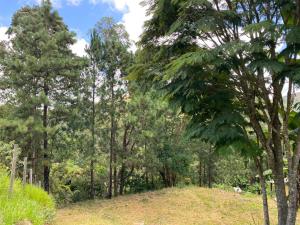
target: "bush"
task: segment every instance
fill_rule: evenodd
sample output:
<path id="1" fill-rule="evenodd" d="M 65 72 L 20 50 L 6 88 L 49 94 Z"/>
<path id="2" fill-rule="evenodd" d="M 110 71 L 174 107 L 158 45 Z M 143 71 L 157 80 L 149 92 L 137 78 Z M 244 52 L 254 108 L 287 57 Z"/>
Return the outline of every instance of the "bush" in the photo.
<path id="1" fill-rule="evenodd" d="M 254 194 L 261 194 L 261 188 L 260 183 L 255 183 L 251 185 L 250 184 L 247 188 L 247 191 Z"/>
<path id="2" fill-rule="evenodd" d="M 24 189 L 19 179 L 15 181 L 13 196 L 10 197 L 8 196 L 9 178 L 6 172 L 2 169 L 0 169 L 0 224 L 13 225 L 20 221 L 30 221 L 34 225 L 43 225 L 51 220 L 54 214 L 55 210 L 55 205 L 53 199 L 44 191 L 40 188 L 30 185 L 26 185 Z"/>
<path id="3" fill-rule="evenodd" d="M 88 169 L 82 168 L 74 163 L 73 161 L 69 160 L 67 162 L 58 164 L 58 163 L 52 165 L 51 178 L 51 187 L 52 193 L 57 202 L 58 206 L 63 206 L 69 203 L 74 202 L 86 200 L 90 198 L 90 190 L 89 171 Z M 95 178 L 95 186 L 97 180 Z M 97 191 L 98 187 L 95 187 Z"/>

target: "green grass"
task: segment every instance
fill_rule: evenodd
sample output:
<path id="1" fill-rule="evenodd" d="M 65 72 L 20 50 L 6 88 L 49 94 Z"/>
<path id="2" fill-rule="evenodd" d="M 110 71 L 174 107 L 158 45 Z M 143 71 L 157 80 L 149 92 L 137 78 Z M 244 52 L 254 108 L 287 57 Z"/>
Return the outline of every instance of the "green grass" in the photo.
<path id="1" fill-rule="evenodd" d="M 13 225 L 21 221 L 30 221 L 34 225 L 43 225 L 51 219 L 54 215 L 55 209 L 55 205 L 53 200 L 46 192 L 39 188 L 34 186 L 28 185 L 24 188 L 22 186 L 20 180 L 16 180 L 14 187 L 14 191 L 11 197 L 8 196 L 9 178 L 6 172 L 0 169 L 0 224 L 7 225 Z"/>

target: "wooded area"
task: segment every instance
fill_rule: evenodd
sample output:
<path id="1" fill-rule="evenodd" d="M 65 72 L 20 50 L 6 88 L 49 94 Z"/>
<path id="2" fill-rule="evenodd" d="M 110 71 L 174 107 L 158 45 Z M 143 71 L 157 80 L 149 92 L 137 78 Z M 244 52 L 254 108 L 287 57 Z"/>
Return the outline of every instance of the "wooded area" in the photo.
<path id="1" fill-rule="evenodd" d="M 148 10 L 149 17 L 135 53 L 130 50 L 132 43 L 123 25 L 108 17 L 101 18 L 91 30 L 89 44 L 86 48 L 87 57 L 80 57 L 71 52 L 70 46 L 76 42 L 75 33 L 70 31 L 49 0 L 43 0 L 40 6 L 24 6 L 14 14 L 8 31 L 9 41 L 0 43 L 0 166 L 6 169 L 11 167 L 12 144 L 18 144 L 20 151 L 19 159 L 24 160 L 24 167 L 17 165 L 16 176 L 23 177 L 25 187 L 28 169 L 33 185 L 41 182 L 45 191 L 52 194 L 59 205 L 91 199 L 111 198 L 121 195 L 178 186 L 196 185 L 210 188 L 214 187 L 233 191 L 233 187 L 241 191 L 262 195 L 264 220 L 265 225 L 270 225 L 268 201 L 276 196 L 279 225 L 295 225 L 300 198 L 300 132 L 299 103 L 296 98 L 299 90 L 300 70 L 300 0 L 150 0 L 143 3 Z"/>

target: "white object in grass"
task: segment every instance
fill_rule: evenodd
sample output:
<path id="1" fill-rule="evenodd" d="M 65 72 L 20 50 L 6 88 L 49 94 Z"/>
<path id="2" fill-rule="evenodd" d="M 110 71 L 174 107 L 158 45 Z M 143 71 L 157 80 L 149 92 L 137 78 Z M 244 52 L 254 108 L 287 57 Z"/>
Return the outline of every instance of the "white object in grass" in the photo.
<path id="1" fill-rule="evenodd" d="M 241 193 L 242 191 L 243 190 L 239 187 L 234 187 L 234 191 L 238 193 Z"/>

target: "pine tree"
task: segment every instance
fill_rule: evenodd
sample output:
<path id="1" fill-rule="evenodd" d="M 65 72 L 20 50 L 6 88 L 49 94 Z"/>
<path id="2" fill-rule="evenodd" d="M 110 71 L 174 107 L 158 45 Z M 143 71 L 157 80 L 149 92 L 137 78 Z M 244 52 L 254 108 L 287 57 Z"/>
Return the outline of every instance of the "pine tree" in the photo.
<path id="1" fill-rule="evenodd" d="M 87 98 L 88 102 L 87 108 L 91 110 L 88 116 L 90 118 L 89 123 L 89 128 L 91 132 L 92 138 L 91 142 L 90 161 L 90 177 L 91 189 L 90 194 L 91 198 L 95 198 L 94 177 L 94 172 L 96 147 L 96 135 L 95 131 L 96 127 L 96 104 L 97 90 L 100 80 L 100 72 L 102 60 L 103 56 L 102 57 L 103 50 L 101 45 L 101 41 L 95 29 L 93 29 L 91 33 L 90 40 L 90 44 L 87 50 L 89 61 L 89 66 L 86 72 L 86 76 L 83 78 L 83 82 L 87 83 L 87 86 L 85 94 L 85 98 Z"/>
<path id="2" fill-rule="evenodd" d="M 118 190 L 117 151 L 117 138 L 118 122 L 117 120 L 120 107 L 124 102 L 124 95 L 126 91 L 126 82 L 122 79 L 126 74 L 125 70 L 129 63 L 131 58 L 131 55 L 128 50 L 130 45 L 128 35 L 123 26 L 115 23 L 112 18 L 108 18 L 104 18 L 98 22 L 93 31 L 93 43 L 100 43 L 96 46 L 92 44 L 90 50 L 96 61 L 97 69 L 102 76 L 103 77 L 99 92 L 100 102 L 104 109 L 110 116 L 110 131 L 109 171 L 109 180 L 108 197 L 111 198 L 113 194 L 117 196 Z"/>
<path id="3" fill-rule="evenodd" d="M 54 106 L 60 102 L 66 102 L 68 98 L 74 98 L 71 90 L 78 85 L 75 85 L 80 71 L 84 65 L 83 61 L 73 54 L 70 49 L 70 45 L 75 43 L 74 33 L 70 32 L 57 12 L 52 10 L 50 1 L 43 1 L 41 6 L 25 7 L 16 12 L 13 17 L 12 22 L 8 32 L 11 38 L 11 49 L 7 51 L 5 59 L 1 61 L 3 67 L 4 75 L 1 79 L 3 83 L 7 84 L 6 89 L 14 93 L 12 97 L 20 110 L 22 108 L 22 115 L 27 117 L 33 116 L 35 120 L 42 124 L 43 160 L 43 169 L 44 187 L 49 193 L 50 156 L 49 141 L 49 130 L 53 124 L 49 123 L 49 112 Z M 32 139 L 37 138 L 33 134 Z"/>

